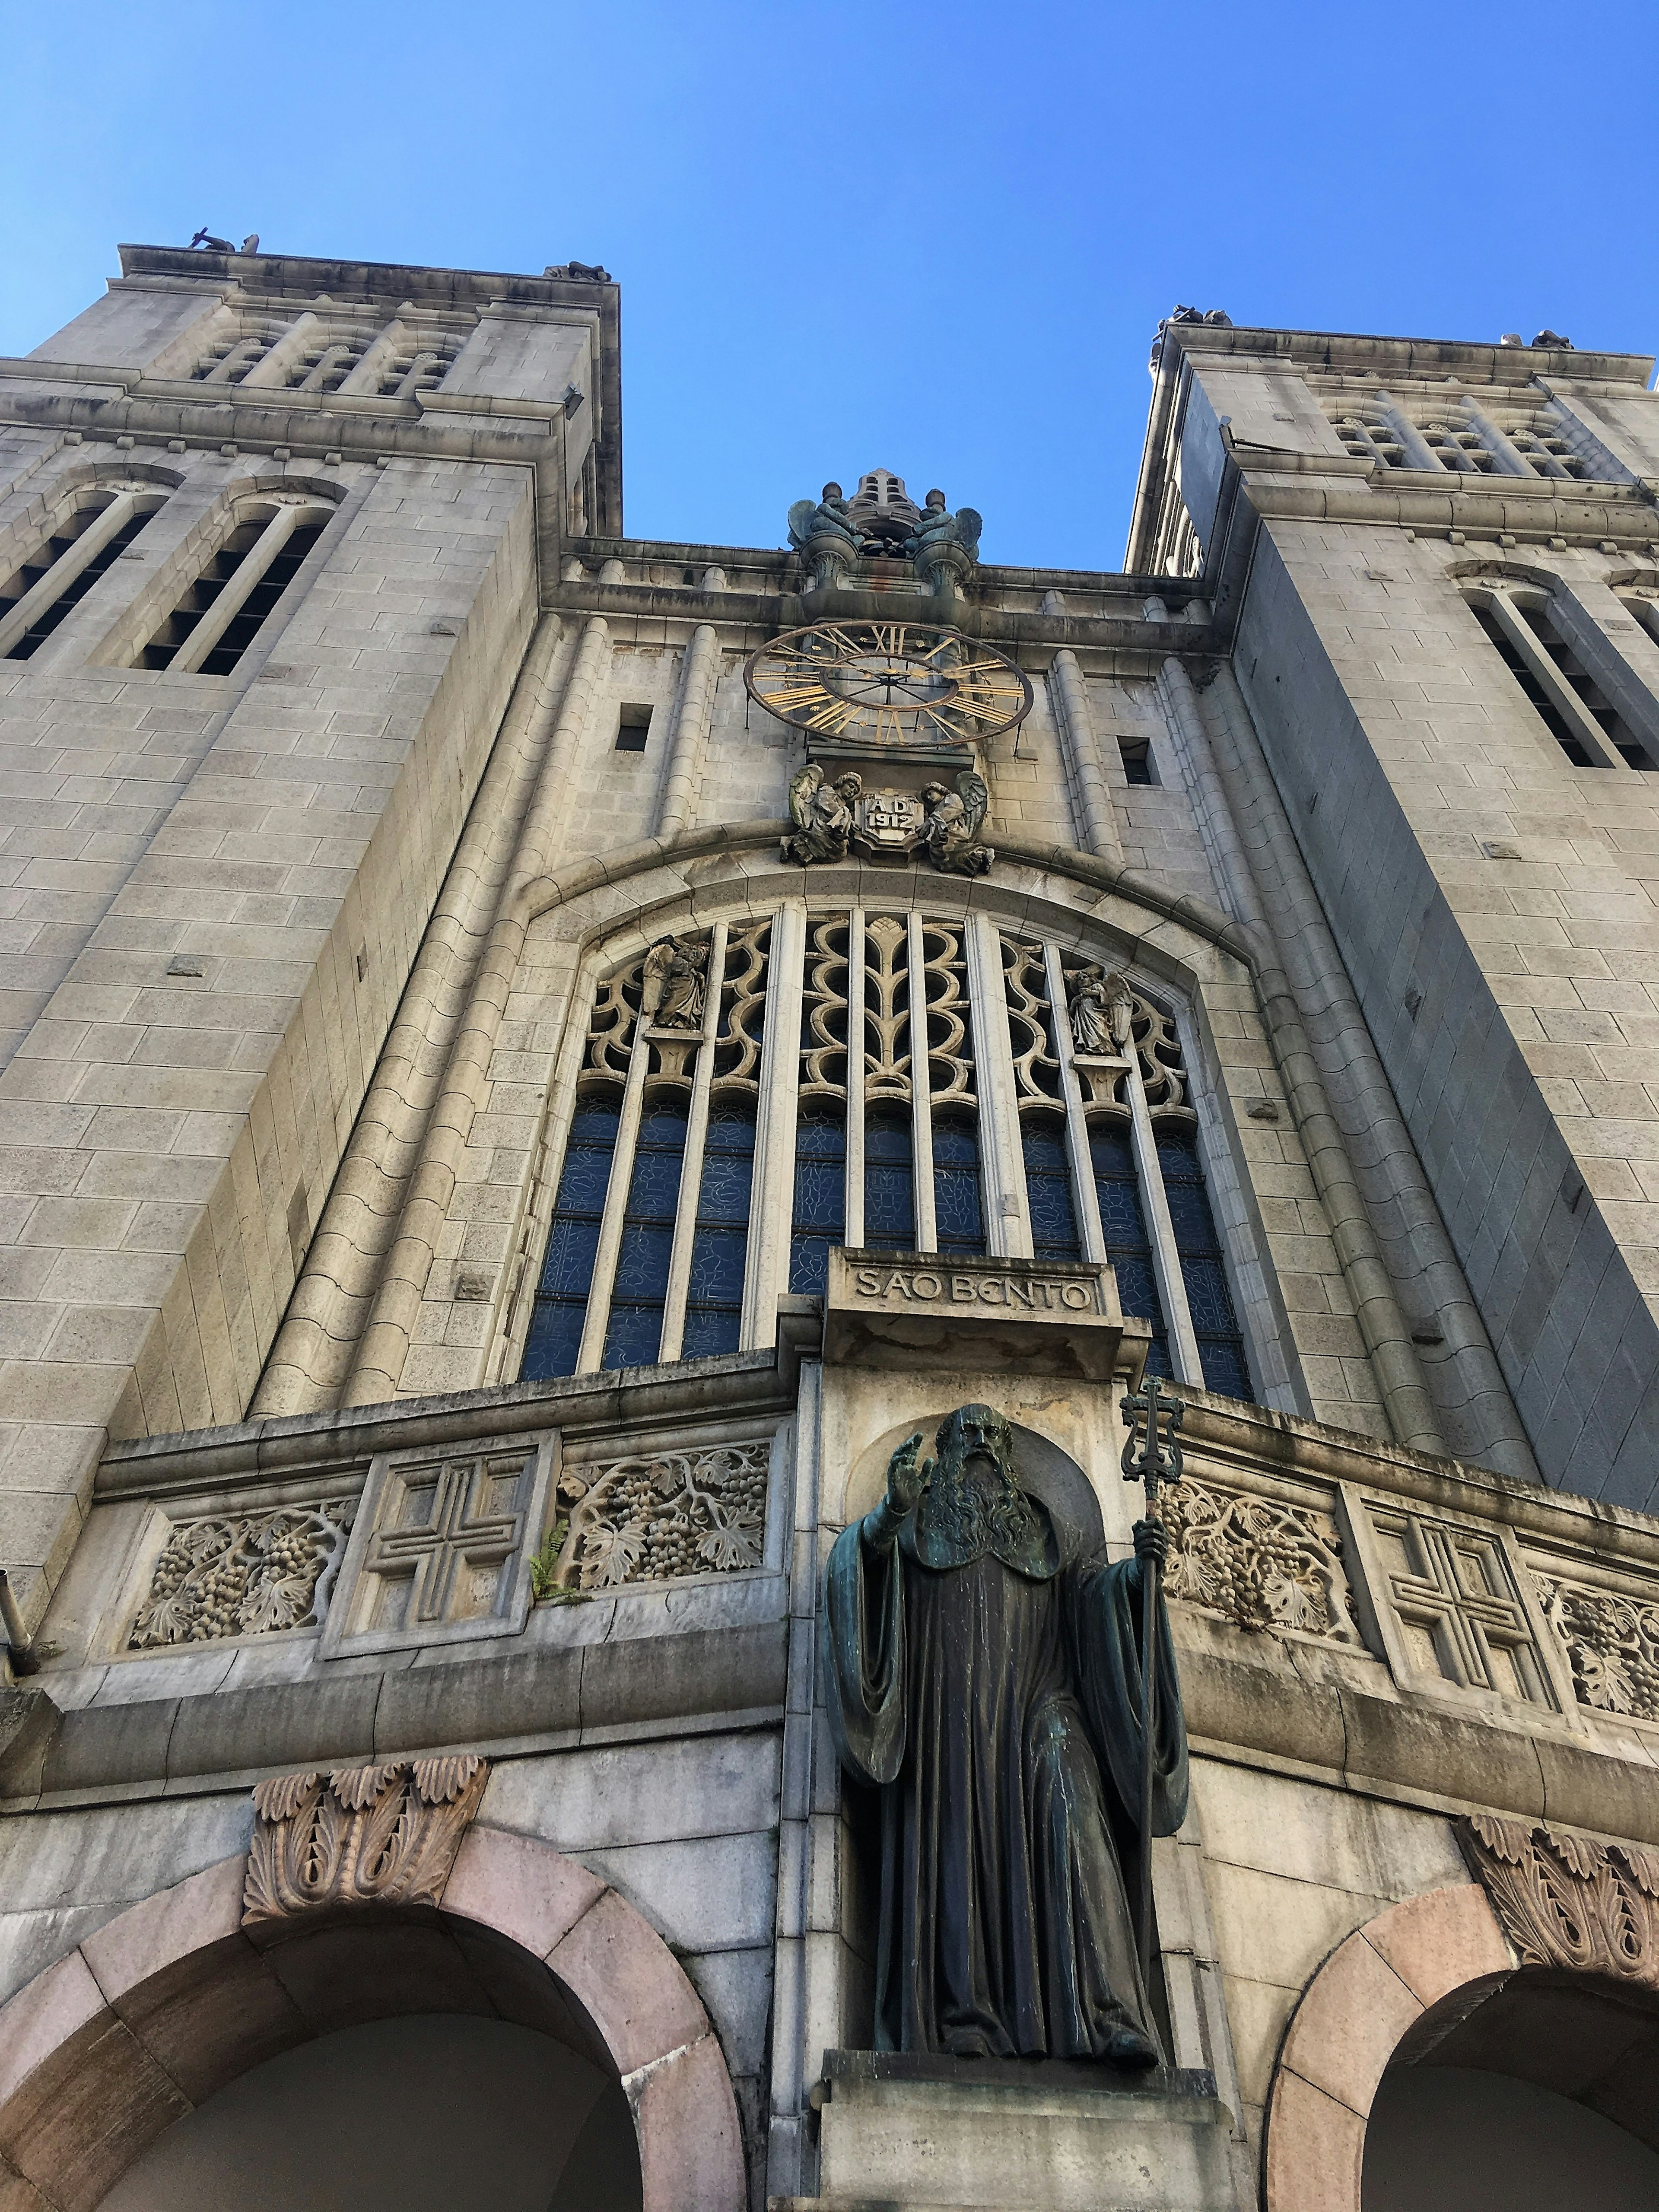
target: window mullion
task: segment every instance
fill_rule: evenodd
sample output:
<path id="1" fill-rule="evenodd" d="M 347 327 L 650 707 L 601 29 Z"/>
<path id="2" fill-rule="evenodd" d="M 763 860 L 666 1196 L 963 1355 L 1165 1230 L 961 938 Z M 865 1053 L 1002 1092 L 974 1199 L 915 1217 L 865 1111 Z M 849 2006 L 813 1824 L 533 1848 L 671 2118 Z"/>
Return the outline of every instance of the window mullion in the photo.
<path id="1" fill-rule="evenodd" d="M 1108 1257 L 1083 1100 L 1073 1060 L 1073 1043 L 1059 948 L 1050 940 L 1042 946 L 1048 999 L 1052 1040 L 1060 1065 L 1066 1112 L 1066 1129 L 1075 1208 L 1081 1230 L 1085 1259 L 1103 1262 Z"/>
<path id="2" fill-rule="evenodd" d="M 40 614 L 58 600 L 131 518 L 137 504 L 134 493 L 117 495 L 0 622 L 0 657 L 3 657 L 27 634 Z"/>
<path id="3" fill-rule="evenodd" d="M 312 310 L 302 313 L 240 380 L 240 389 L 250 390 L 287 386 L 293 364 L 302 356 L 308 343 L 325 329 L 321 319 Z"/>
<path id="4" fill-rule="evenodd" d="M 1496 463 L 1498 472 L 1512 477 L 1527 478 L 1534 476 L 1534 471 L 1499 427 L 1469 399 L 1462 403 L 1469 425 L 1481 439 Z"/>
<path id="5" fill-rule="evenodd" d="M 406 325 L 396 316 L 374 337 L 362 357 L 339 386 L 336 397 L 378 396 L 381 381 L 392 362 L 397 358 L 401 344 L 409 335 Z"/>
<path id="6" fill-rule="evenodd" d="M 665 1364 L 680 1359 L 691 1260 L 699 1208 L 712 1080 L 721 1006 L 729 925 L 723 921 L 714 925 L 707 975 L 703 1029 L 695 1069 L 658 1359 Z"/>
<path id="7" fill-rule="evenodd" d="M 1588 709 L 1504 591 L 1489 585 L 1486 588 L 1491 611 L 1596 765 L 1632 772 L 1628 763 Z"/>
<path id="8" fill-rule="evenodd" d="M 585 1319 L 574 1373 L 595 1373 L 600 1369 L 633 1171 L 635 1145 L 641 1115 L 643 1091 L 650 1059 L 650 1047 L 645 1035 L 646 1019 L 642 1006 L 635 1019 L 634 1036 Z"/>
<path id="9" fill-rule="evenodd" d="M 302 509 L 295 504 L 278 506 L 260 534 L 168 665 L 171 674 L 198 673 L 295 529 Z"/>
<path id="10" fill-rule="evenodd" d="M 846 1146 L 843 1239 L 848 1247 L 859 1249 L 864 1243 L 865 1186 L 865 918 L 863 908 L 855 905 L 848 915 L 848 1048 L 846 1068 Z"/>
<path id="11" fill-rule="evenodd" d="M 914 1214 L 915 1249 L 923 1254 L 937 1250 L 937 1237 L 923 918 L 912 908 L 907 918 L 908 1014 L 911 1088 Z"/>
<path id="12" fill-rule="evenodd" d="M 1034 1253 L 1028 1192 L 1018 1123 L 1016 1082 L 1009 1029 L 1000 932 L 988 915 L 971 911 L 966 923 L 969 1004 L 979 1109 L 981 1175 L 986 1203 L 988 1249 L 991 1255 L 1030 1258 Z"/>
<path id="13" fill-rule="evenodd" d="M 772 924 L 751 1204 L 745 1253 L 740 1349 L 769 1347 L 775 1340 L 777 1298 L 787 1289 L 793 1212 L 794 1158 L 806 927 L 805 902 L 793 900 L 781 908 Z"/>
<path id="14" fill-rule="evenodd" d="M 1133 1149 L 1152 1241 L 1155 1274 L 1165 1320 L 1170 1351 L 1177 1381 L 1203 1386 L 1203 1370 L 1188 1300 L 1184 1278 L 1146 1096 L 1139 1049 L 1132 1039 L 1127 1048 L 1129 1061 L 1128 1090 L 1132 1110 Z"/>

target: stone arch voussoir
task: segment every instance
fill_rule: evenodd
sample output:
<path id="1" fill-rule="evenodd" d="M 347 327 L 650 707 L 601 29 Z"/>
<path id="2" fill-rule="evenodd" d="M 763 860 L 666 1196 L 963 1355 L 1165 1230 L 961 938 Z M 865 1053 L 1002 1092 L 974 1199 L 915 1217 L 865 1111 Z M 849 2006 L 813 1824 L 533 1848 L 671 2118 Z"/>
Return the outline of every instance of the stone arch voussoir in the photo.
<path id="1" fill-rule="evenodd" d="M 1515 1958 L 1482 1889 L 1471 1883 L 1430 1891 L 1386 1910 L 1346 1938 L 1313 1977 L 1292 2015 L 1273 2079 L 1266 2125 L 1265 2212 L 1359 2212 L 1365 2126 L 1378 2082 L 1401 2040 L 1425 2012 L 1461 1987 L 1514 1971 Z"/>

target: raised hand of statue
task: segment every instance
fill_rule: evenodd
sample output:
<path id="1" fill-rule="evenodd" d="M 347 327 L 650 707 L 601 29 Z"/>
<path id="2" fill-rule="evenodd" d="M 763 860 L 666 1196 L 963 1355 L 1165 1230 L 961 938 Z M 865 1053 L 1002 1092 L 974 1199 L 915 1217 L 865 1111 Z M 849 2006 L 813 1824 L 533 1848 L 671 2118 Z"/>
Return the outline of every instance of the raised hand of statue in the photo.
<path id="1" fill-rule="evenodd" d="M 886 1500 L 890 1511 L 898 1519 L 905 1518 L 915 1510 L 932 1468 L 931 1461 L 917 1465 L 917 1454 L 923 1439 L 920 1431 L 908 1437 L 892 1455 L 888 1468 Z"/>

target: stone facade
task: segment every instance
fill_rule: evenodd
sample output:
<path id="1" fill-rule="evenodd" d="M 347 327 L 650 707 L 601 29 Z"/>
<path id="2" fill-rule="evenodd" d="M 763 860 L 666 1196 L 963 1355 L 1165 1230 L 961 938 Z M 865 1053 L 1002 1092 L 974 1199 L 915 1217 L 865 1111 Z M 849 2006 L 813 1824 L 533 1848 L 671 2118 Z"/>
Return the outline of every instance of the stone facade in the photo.
<path id="1" fill-rule="evenodd" d="M 19 2207 L 165 2202 L 169 2164 L 229 2083 L 390 2014 L 481 2016 L 544 2039 L 576 2105 L 548 2190 L 623 2129 L 618 2205 L 1091 2204 L 1358 2212 L 1367 2126 L 1432 2068 L 1511 2075 L 1651 2147 L 1659 1628 L 1649 1131 L 1656 1126 L 1645 773 L 1659 773 L 1659 410 L 1644 361 L 1587 353 L 1165 325 L 1125 571 L 1016 570 L 978 559 L 978 515 L 915 506 L 884 470 L 848 505 L 797 503 L 787 551 L 623 538 L 617 287 L 577 264 L 530 277 L 130 247 L 106 299 L 0 379 L 0 742 L 8 750 L 5 1057 L 0 1070 L 0 1559 L 21 1613 L 0 1723 L 0 2173 Z M 823 1562 L 905 1435 L 983 1399 L 1012 1423 L 1024 1479 L 1092 1547 L 1131 1548 L 1119 1395 L 1151 1363 L 1188 1402 L 1168 1578 L 1194 1758 L 1193 1808 L 1153 1864 L 1167 2068 L 1150 2090 L 1063 2066 L 949 2076 L 872 2052 L 869 1824 L 830 1747 L 818 1645 Z M 930 669 L 931 728 L 853 727 L 850 679 L 799 717 L 751 657 L 832 629 L 847 651 Z"/>

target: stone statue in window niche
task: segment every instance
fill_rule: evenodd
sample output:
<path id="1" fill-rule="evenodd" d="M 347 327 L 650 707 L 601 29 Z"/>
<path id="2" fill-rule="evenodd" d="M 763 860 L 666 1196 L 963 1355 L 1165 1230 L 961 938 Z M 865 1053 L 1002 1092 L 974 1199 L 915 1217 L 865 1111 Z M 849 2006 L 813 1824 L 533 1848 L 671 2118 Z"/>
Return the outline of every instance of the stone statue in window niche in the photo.
<path id="1" fill-rule="evenodd" d="M 1127 1053 L 1132 1041 L 1133 1009 L 1133 993 L 1124 975 L 1091 963 L 1066 975 L 1069 1017 L 1075 1049 L 1080 1054 L 1118 1058 Z"/>
<path id="2" fill-rule="evenodd" d="M 957 776 L 955 791 L 942 783 L 932 782 L 922 787 L 920 796 L 927 811 L 923 842 L 930 862 L 940 872 L 975 875 L 988 872 L 994 859 L 994 848 L 979 842 L 977 834 L 988 808 L 989 793 L 984 780 L 973 769 L 965 769 Z"/>
<path id="3" fill-rule="evenodd" d="M 701 1030 L 704 1016 L 708 944 L 669 936 L 655 942 L 645 957 L 642 972 L 642 1012 L 648 1024 L 658 1028 Z"/>
<path id="4" fill-rule="evenodd" d="M 783 858 L 802 864 L 845 860 L 855 819 L 854 810 L 863 790 L 862 779 L 855 771 L 844 774 L 831 783 L 825 783 L 823 766 L 811 762 L 795 774 L 789 785 L 789 810 L 798 834 L 782 841 Z"/>
<path id="5" fill-rule="evenodd" d="M 876 2047 L 967 2057 L 1102 2060 L 1133 2069 L 1155 2065 L 1164 2055 L 1141 1976 L 1124 1871 L 1136 1850 L 1142 1771 L 1140 1620 L 1143 1562 L 1167 1547 L 1161 1523 L 1138 1523 L 1133 1559 L 1084 1558 L 1082 1539 L 1021 1484 L 1010 1425 L 990 1407 L 959 1407 L 939 1427 L 936 1458 L 918 1464 L 919 1434 L 892 1455 L 883 1502 L 837 1538 L 826 1577 L 828 1716 L 842 1767 L 857 1783 L 880 1791 L 880 1880 L 876 1976 Z M 1172 1833 L 1185 1817 L 1188 1758 L 1174 1650 L 1160 1599 L 1156 1628 L 1153 1832 Z"/>

